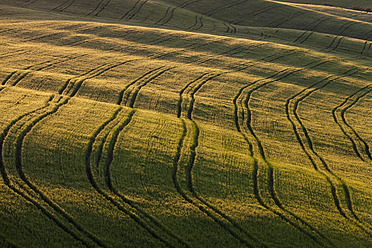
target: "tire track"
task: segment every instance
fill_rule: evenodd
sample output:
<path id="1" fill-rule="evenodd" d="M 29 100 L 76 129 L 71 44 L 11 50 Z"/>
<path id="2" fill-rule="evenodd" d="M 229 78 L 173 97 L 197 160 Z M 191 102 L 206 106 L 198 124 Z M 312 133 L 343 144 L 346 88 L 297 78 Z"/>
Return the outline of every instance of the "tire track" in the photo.
<path id="1" fill-rule="evenodd" d="M 135 61 L 133 60 L 128 60 L 123 62 L 117 63 L 111 63 L 103 64 L 89 71 L 78 76 L 76 76 L 67 80 L 63 86 L 58 90 L 58 94 L 66 95 L 72 97 L 74 97 L 78 92 L 84 82 L 89 79 L 99 76 L 108 71 L 112 69 L 130 62 Z"/>
<path id="2" fill-rule="evenodd" d="M 304 125 L 297 112 L 300 101 L 301 102 L 313 93 L 325 87 L 335 81 L 344 77 L 353 75 L 359 72 L 357 69 L 352 69 L 343 73 L 339 76 L 330 76 L 320 81 L 301 91 L 287 99 L 286 104 L 286 112 L 287 118 L 291 123 L 297 139 L 302 149 L 308 157 L 314 168 L 318 173 L 325 177 L 330 185 L 331 191 L 334 201 L 336 207 L 341 216 L 355 224 L 362 230 L 369 235 L 371 234 L 364 226 L 353 210 L 353 206 L 349 189 L 344 180 L 335 174 L 329 167 L 325 160 L 316 152 L 307 128 Z M 340 184 L 345 197 L 346 204 L 349 211 L 353 218 L 348 217 L 346 213 L 342 208 L 340 200 L 337 194 L 337 189 L 333 181 L 334 180 Z M 307 143 L 307 147 L 301 137 L 299 129 L 301 130 L 304 138 Z"/>
<path id="3" fill-rule="evenodd" d="M 97 149 L 96 153 L 98 158 L 93 166 L 98 168 L 101 161 L 104 146 L 107 147 L 107 151 L 106 158 L 103 162 L 104 177 L 105 185 L 109 190 L 112 193 L 118 197 L 123 202 L 130 207 L 132 212 L 133 212 L 149 225 L 151 224 L 153 229 L 158 229 L 164 234 L 158 236 L 166 236 L 166 239 L 171 239 L 170 243 L 169 243 L 171 247 L 175 247 L 178 245 L 171 245 L 174 244 L 180 244 L 184 247 L 190 247 L 187 243 L 167 228 L 151 215 L 143 210 L 136 204 L 120 193 L 113 185 L 110 170 L 111 165 L 114 158 L 114 151 L 119 135 L 123 130 L 129 123 L 134 114 L 134 111 L 131 111 L 126 118 L 121 119 L 116 117 L 116 123 L 113 124 L 111 129 L 108 125 L 108 130 L 103 129 L 101 133 L 97 137 L 101 134 L 105 135 L 99 142 L 96 138 L 96 143 L 100 142 Z M 108 133 L 104 134 L 105 130 Z"/>
<path id="4" fill-rule="evenodd" d="M 96 180 L 92 169 L 91 158 L 93 150 L 93 146 L 96 141 L 99 134 L 104 130 L 106 126 L 113 122 L 117 118 L 119 114 L 122 109 L 120 106 L 113 114 L 110 118 L 105 121 L 91 136 L 86 149 L 85 154 L 86 173 L 89 181 L 94 189 L 104 198 L 109 202 L 115 206 L 118 210 L 122 212 L 128 216 L 134 221 L 148 232 L 153 237 L 161 242 L 165 245 L 169 247 L 174 247 L 170 243 L 158 235 L 155 230 L 151 227 L 141 218 L 131 211 L 126 208 L 121 204 L 113 197 L 101 188 Z M 122 128 L 129 124 L 132 119 L 133 115 L 135 114 L 135 110 L 131 109 L 128 114 L 126 118 L 121 123 Z M 106 180 L 107 183 L 107 177 Z"/>
<path id="5" fill-rule="evenodd" d="M 52 9 L 51 11 L 62 12 L 68 8 L 75 3 L 76 0 L 68 0 L 66 1 L 60 5 Z"/>
<path id="6" fill-rule="evenodd" d="M 195 23 L 191 26 L 188 28 L 186 29 L 193 30 L 197 30 L 201 29 L 204 25 L 202 19 L 204 18 L 201 16 L 196 15 L 195 18 Z"/>
<path id="7" fill-rule="evenodd" d="M 80 56 L 69 57 L 71 58 L 59 59 L 60 58 L 45 61 L 25 68 L 22 70 L 18 70 L 14 71 L 11 73 L 3 80 L 2 85 L 6 85 L 15 86 L 23 79 L 32 72 L 35 71 L 40 71 L 45 69 L 56 65 L 62 63 L 76 59 L 80 57 L 87 56 L 85 55 L 78 55 Z"/>
<path id="8" fill-rule="evenodd" d="M 254 193 L 256 198 L 261 205 L 301 232 L 306 235 L 319 245 L 325 247 L 329 245 L 334 246 L 333 243 L 322 234 L 314 227 L 292 212 L 286 209 L 277 195 L 274 186 L 274 175 L 275 173 L 273 165 L 268 161 L 262 144 L 260 140 L 254 131 L 251 124 L 252 114 L 249 105 L 250 100 L 253 93 L 263 87 L 271 83 L 279 81 L 295 73 L 305 70 L 305 68 L 312 69 L 327 62 L 312 62 L 306 65 L 302 69 L 292 70 L 285 69 L 274 74 L 262 80 L 258 80 L 241 88 L 240 90 L 233 100 L 235 108 L 234 110 L 235 122 L 238 132 L 240 132 L 247 143 L 249 147 L 250 153 L 254 159 L 253 179 L 254 183 Z M 292 221 L 283 214 L 274 209 L 265 203 L 259 192 L 258 181 L 258 161 L 255 157 L 253 147 L 254 147 L 253 143 L 249 141 L 249 137 L 244 133 L 239 121 L 239 114 L 238 99 L 241 98 L 240 105 L 242 109 L 241 116 L 242 114 L 242 124 L 246 118 L 245 126 L 248 130 L 249 135 L 255 143 L 258 153 L 265 163 L 268 170 L 268 188 L 271 198 L 277 207 L 286 214 L 291 216 L 302 225 L 310 229 L 311 232 L 309 232 L 299 225 Z M 243 93 L 246 89 L 250 89 L 246 93 L 245 99 L 242 98 Z M 248 113 L 244 114 L 244 109 Z M 318 237 L 322 239 L 321 241 Z"/>
<path id="9" fill-rule="evenodd" d="M 365 162 L 368 160 L 372 161 L 372 157 L 369 149 L 369 145 L 361 137 L 355 130 L 346 120 L 345 115 L 346 111 L 358 103 L 358 101 L 364 97 L 372 91 L 371 85 L 369 85 L 355 92 L 351 95 L 346 98 L 343 102 L 334 108 L 332 110 L 333 119 L 337 124 L 345 136 L 349 139 L 352 144 L 353 149 L 358 158 Z"/>
<path id="10" fill-rule="evenodd" d="M 305 42 L 311 37 L 314 32 L 315 29 L 321 24 L 330 19 L 332 19 L 329 17 L 323 17 L 311 23 L 305 28 L 307 30 L 304 32 L 298 37 L 294 40 L 294 43 L 299 42 L 299 44 L 303 44 Z M 302 41 L 299 40 L 303 39 L 302 40 Z"/>
<path id="11" fill-rule="evenodd" d="M 140 12 L 144 6 L 148 1 L 149 0 L 137 0 L 137 1 L 132 8 L 121 17 L 120 20 L 127 19 L 125 20 L 130 20 Z"/>
<path id="12" fill-rule="evenodd" d="M 111 0 L 101 0 L 94 10 L 87 14 L 87 16 L 93 15 L 91 16 L 97 16 L 110 4 Z"/>
<path id="13" fill-rule="evenodd" d="M 13 185 L 12 181 L 8 175 L 5 167 L 3 155 L 3 151 L 5 139 L 9 134 L 12 129 L 20 122 L 24 120 L 25 118 L 32 117 L 32 115 L 41 112 L 41 114 L 32 120 L 31 124 L 22 130 L 21 129 L 21 134 L 17 138 L 16 142 L 17 155 L 21 154 L 23 138 L 31 128 L 30 127 L 39 120 L 51 114 L 62 105 L 64 104 L 64 102 L 60 103 L 61 98 L 57 97 L 57 99 L 52 95 L 48 100 L 43 107 L 30 111 L 12 120 L 8 126 L 3 130 L 0 136 L 0 170 L 4 183 L 9 189 L 29 202 L 42 212 L 45 216 L 56 224 L 60 228 L 71 236 L 76 240 L 80 242 L 87 247 L 91 247 L 92 246 L 75 231 L 71 230 L 70 226 L 65 224 L 58 218 L 49 210 L 41 205 L 39 202 L 29 195 Z M 106 247 L 103 245 L 99 245 L 102 243 L 87 232 L 79 225 L 74 221 L 69 218 L 65 219 L 71 224 L 78 230 L 88 237 L 90 238 L 93 237 L 92 241 L 93 241 L 98 245 L 102 247 Z M 16 158 L 15 164 L 16 162 L 17 171 L 22 171 L 21 162 L 21 158 Z M 44 202 L 46 197 L 44 197 L 37 193 Z M 30 183 L 33 187 L 31 188 L 33 192 L 35 187 L 26 179 L 26 181 Z M 52 102 L 55 98 L 56 100 L 53 108 Z M 62 209 L 62 216 L 67 215 Z M 55 210 L 54 205 L 50 206 L 47 201 L 46 203 Z M 24 173 L 21 179 L 23 180 L 25 177 Z M 51 107 L 53 109 L 46 110 Z M 56 212 L 60 214 L 57 210 Z M 25 121 L 27 122 L 27 118 Z"/>
<path id="14" fill-rule="evenodd" d="M 247 2 L 247 0 L 239 0 L 237 1 L 231 2 L 218 7 L 212 10 L 208 11 L 202 14 L 206 16 L 211 16 L 216 13 L 222 10 L 224 10 L 230 8 L 235 7 L 239 5 Z"/>
<path id="15" fill-rule="evenodd" d="M 177 104 L 177 117 L 181 120 L 183 128 L 183 133 L 178 144 L 177 153 L 174 162 L 173 182 L 176 189 L 185 200 L 192 204 L 210 217 L 234 237 L 240 241 L 240 242 L 248 247 L 254 247 L 258 244 L 261 248 L 266 246 L 240 226 L 240 225 L 231 218 L 198 195 L 193 186 L 192 175 L 192 170 L 195 164 L 197 152 L 196 152 L 199 142 L 199 138 L 200 130 L 196 122 L 193 120 L 192 115 L 194 109 L 195 95 L 202 87 L 204 85 L 211 80 L 222 75 L 222 74 L 205 73 L 203 74 L 187 84 L 185 86 L 179 93 L 179 100 Z M 193 135 L 192 143 L 188 149 L 190 150 L 190 155 L 187 164 L 186 177 L 187 187 L 189 191 L 196 200 L 191 199 L 181 188 L 177 180 L 177 171 L 182 149 L 187 130 L 185 122 L 181 116 L 182 114 L 182 104 L 184 100 L 183 94 L 188 94 L 189 102 L 187 110 L 187 119 L 191 122 Z M 251 241 L 250 242 L 246 241 L 244 237 L 248 237 Z M 256 245 L 251 244 L 252 240 Z"/>
<path id="16" fill-rule="evenodd" d="M 161 66 L 161 67 L 151 70 L 138 78 L 129 84 L 119 93 L 119 97 L 120 101 L 118 101 L 119 106 L 123 103 L 127 106 L 131 108 L 133 108 L 134 105 L 137 97 L 140 90 L 150 82 L 154 80 L 162 75 L 167 72 L 175 68 L 176 67 L 169 67 Z"/>
<path id="17" fill-rule="evenodd" d="M 176 7 L 168 7 L 166 11 L 164 16 L 158 21 L 154 24 L 159 25 L 164 25 L 166 24 L 173 18 L 175 10 L 178 8 Z"/>

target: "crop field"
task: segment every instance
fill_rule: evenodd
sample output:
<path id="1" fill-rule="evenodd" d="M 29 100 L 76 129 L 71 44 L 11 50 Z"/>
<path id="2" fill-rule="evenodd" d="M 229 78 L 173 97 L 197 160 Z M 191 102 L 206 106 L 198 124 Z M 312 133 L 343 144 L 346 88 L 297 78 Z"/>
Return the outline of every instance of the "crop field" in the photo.
<path id="1" fill-rule="evenodd" d="M 58 0 L 0 0 L 0 247 L 239 247 L 262 248 L 302 247 L 345 248 L 372 247 L 372 12 L 362 11 L 372 7 L 371 0 L 310 1 L 292 0 Z"/>

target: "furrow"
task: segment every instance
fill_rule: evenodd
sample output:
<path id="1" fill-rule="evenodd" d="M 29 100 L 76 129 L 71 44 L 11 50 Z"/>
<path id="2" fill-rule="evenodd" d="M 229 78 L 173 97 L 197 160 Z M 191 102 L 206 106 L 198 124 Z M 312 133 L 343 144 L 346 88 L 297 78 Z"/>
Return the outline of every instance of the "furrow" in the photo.
<path id="1" fill-rule="evenodd" d="M 229 8 L 231 8 L 237 6 L 246 2 L 248 1 L 246 0 L 239 0 L 237 1 L 228 3 L 224 5 L 218 7 L 214 9 L 207 12 L 203 13 L 203 15 L 210 16 L 218 12 L 219 11 Z"/>
<path id="2" fill-rule="evenodd" d="M 71 97 L 74 97 L 78 92 L 84 82 L 89 79 L 99 76 L 108 71 L 112 69 L 125 64 L 134 61 L 132 60 L 128 60 L 123 62 L 112 64 L 105 64 L 98 67 L 92 70 L 77 77 L 72 78 L 67 80 L 65 84 L 58 92 L 62 92 L 59 94 L 68 95 Z"/>
<path id="3" fill-rule="evenodd" d="M 53 222 L 64 231 L 70 235 L 76 240 L 80 242 L 87 247 L 92 247 L 83 239 L 74 231 L 60 220 L 53 214 L 48 210 L 42 206 L 39 202 L 28 195 L 14 186 L 10 178 L 9 177 L 5 167 L 3 155 L 4 142 L 10 131 L 15 125 L 26 117 L 28 117 L 38 112 L 38 111 L 42 111 L 50 106 L 52 101 L 54 97 L 52 95 L 43 107 L 30 111 L 24 114 L 19 116 L 10 122 L 7 127 L 5 127 L 0 135 L 0 171 L 5 185 L 11 190 L 15 193 L 20 196 L 33 205 L 45 215 L 49 219 Z"/>
<path id="4" fill-rule="evenodd" d="M 26 185 L 33 191 L 42 198 L 45 203 L 46 203 L 64 218 L 76 228 L 80 232 L 91 240 L 97 245 L 101 247 L 108 247 L 100 241 L 96 236 L 86 230 L 79 224 L 75 221 L 73 217 L 69 214 L 57 204 L 50 199 L 34 184 L 29 180 L 23 170 L 22 159 L 22 150 L 23 142 L 25 138 L 32 130 L 38 123 L 47 117 L 52 115 L 57 112 L 60 108 L 65 105 L 69 103 L 70 97 L 56 104 L 51 110 L 46 111 L 25 124 L 20 131 L 19 135 L 17 137 L 15 145 L 16 152 L 15 155 L 16 168 L 19 176 Z"/>
<path id="5" fill-rule="evenodd" d="M 299 142 L 303 143 L 302 148 L 306 148 L 307 152 L 306 153 L 314 167 L 314 169 L 322 175 L 327 177 L 326 178 L 330 184 L 332 193 L 335 203 L 336 207 L 341 215 L 345 218 L 351 221 L 358 226 L 358 227 L 369 235 L 371 235 L 367 229 L 362 224 L 359 219 L 354 212 L 350 194 L 348 187 L 345 182 L 330 169 L 324 158 L 319 155 L 315 149 L 308 131 L 297 112 L 299 104 L 309 96 L 313 93 L 325 87 L 331 83 L 343 77 L 355 75 L 359 70 L 352 69 L 347 71 L 339 76 L 335 77 L 329 77 L 320 81 L 316 83 L 311 87 L 305 89 L 287 99 L 286 105 L 287 117 L 291 122 L 294 129 L 297 133 L 299 128 L 302 132 L 308 145 L 307 148 L 301 138 L 298 139 Z M 354 219 L 349 218 L 344 211 L 341 206 L 340 201 L 338 197 L 336 192 L 336 188 L 332 182 L 332 176 L 342 187 L 345 197 L 347 208 L 353 217 Z M 292 102 L 294 102 L 293 106 L 291 111 L 289 110 Z M 317 165 L 316 160 L 320 161 L 321 166 Z M 295 120 L 290 117 L 290 113 L 294 116 Z M 325 171 L 320 171 L 322 166 Z M 330 173 L 330 176 L 326 175 Z M 300 137 L 300 135 L 295 136 Z"/>
<path id="6" fill-rule="evenodd" d="M 124 87 L 124 89 L 119 92 L 119 95 L 117 103 L 119 105 L 127 105 L 128 103 L 129 98 L 132 91 L 133 90 L 127 90 L 131 87 L 139 82 L 144 80 L 148 80 L 149 77 L 152 77 L 159 71 L 165 67 L 163 66 L 162 66 L 155 69 L 153 69 L 147 72 L 136 79 Z"/>
<path id="7" fill-rule="evenodd" d="M 102 0 L 98 6 L 97 6 L 95 10 L 88 14 L 89 15 L 93 15 L 94 13 L 94 16 L 98 16 L 110 3 L 113 0 Z"/>
<path id="8" fill-rule="evenodd" d="M 144 81 L 140 81 L 137 85 L 135 85 L 134 89 L 130 92 L 131 98 L 131 99 L 128 106 L 131 108 L 133 108 L 137 97 L 140 90 L 150 82 L 161 76 L 163 74 L 175 68 L 176 67 L 169 67 L 171 68 L 167 68 L 158 72 L 154 75 L 152 76 L 148 79 Z"/>
<path id="9" fill-rule="evenodd" d="M 224 222 L 214 215 L 214 214 L 201 204 L 195 201 L 186 194 L 182 189 L 178 181 L 177 176 L 180 158 L 181 157 L 182 149 L 184 145 L 184 141 L 187 133 L 187 129 L 185 121 L 181 118 L 179 118 L 182 124 L 182 130 L 183 128 L 182 134 L 179 140 L 177 148 L 177 151 L 173 160 L 173 167 L 172 180 L 175 188 L 180 195 L 189 203 L 197 208 L 202 212 L 208 216 L 215 222 L 228 232 L 235 238 L 245 245 L 245 246 L 253 248 L 254 246 L 244 240 Z"/>
<path id="10" fill-rule="evenodd" d="M 61 12 L 65 10 L 71 6 L 71 5 L 75 3 L 76 0 L 69 0 L 56 7 L 52 9 L 52 11 Z"/>
<path id="11" fill-rule="evenodd" d="M 256 143 L 260 156 L 261 156 L 268 168 L 268 182 L 270 195 L 274 202 L 281 210 L 295 218 L 295 219 L 315 233 L 329 244 L 333 246 L 332 242 L 328 239 L 315 228 L 296 215 L 285 208 L 276 194 L 274 186 L 274 167 L 268 162 L 261 142 L 255 133 L 251 125 L 251 112 L 249 106 L 249 101 L 253 92 L 273 82 L 279 81 L 297 72 L 304 70 L 305 68 L 312 69 L 328 62 L 313 62 L 308 64 L 302 69 L 294 70 L 290 71 L 286 70 L 280 71 L 264 80 L 272 79 L 271 80 L 257 85 L 261 80 L 256 81 L 241 88 L 233 101 L 235 107 L 234 108 L 235 123 L 236 127 L 248 144 L 251 156 L 255 159 L 255 167 L 253 171 L 254 187 L 254 191 L 256 198 L 262 206 L 279 216 L 294 227 L 308 236 L 320 245 L 323 246 L 325 245 L 315 236 L 293 222 L 287 218 L 283 218 L 284 216 L 264 203 L 262 198 L 259 193 L 258 184 L 258 166 L 257 159 L 254 158 L 253 145 L 247 136 L 242 130 L 242 128 L 239 122 L 239 108 L 237 102 L 242 95 L 244 90 L 251 86 L 254 86 L 247 93 L 247 94 L 243 104 L 243 99 L 241 105 L 243 109 L 242 114 L 242 120 L 246 119 L 246 126 L 250 135 Z M 247 112 L 246 118 L 244 115 L 244 107 Z"/>
<path id="12" fill-rule="evenodd" d="M 337 124 L 345 136 L 349 139 L 352 144 L 353 149 L 358 157 L 363 161 L 366 162 L 362 155 L 363 149 L 368 158 L 368 159 L 372 160 L 371 154 L 370 154 L 368 145 L 360 136 L 347 122 L 345 118 L 345 112 L 350 108 L 355 105 L 358 101 L 370 92 L 371 92 L 370 85 L 369 85 L 355 92 L 351 95 L 346 98 L 343 102 L 334 108 L 332 110 L 333 119 Z M 363 143 L 363 148 L 358 147 L 359 142 Z"/>
<path id="13" fill-rule="evenodd" d="M 94 175 L 91 162 L 91 158 L 93 150 L 93 146 L 97 139 L 97 137 L 105 128 L 108 125 L 116 119 L 121 109 L 122 108 L 118 108 L 112 115 L 109 119 L 108 119 L 100 126 L 97 129 L 91 136 L 87 145 L 85 152 L 85 156 L 86 172 L 88 179 L 92 186 L 96 191 L 98 193 L 117 208 L 118 210 L 122 212 L 128 216 L 139 225 L 143 228 L 153 237 L 163 243 L 168 247 L 173 247 L 169 242 L 165 240 L 161 237 L 144 221 L 136 214 L 126 208 L 121 204 L 117 201 L 105 191 L 99 187 Z M 127 120 L 123 123 L 127 122 L 126 125 L 129 124 L 130 121 L 135 112 L 134 110 L 131 110 L 128 115 Z"/>
<path id="14" fill-rule="evenodd" d="M 130 20 L 140 12 L 144 6 L 148 1 L 149 0 L 138 0 L 132 8 L 124 15 L 119 19 L 121 20 L 125 18 L 126 20 Z"/>
<path id="15" fill-rule="evenodd" d="M 114 186 L 112 182 L 110 170 L 111 165 L 114 158 L 114 151 L 119 135 L 122 131 L 130 122 L 135 112 L 132 110 L 125 119 L 121 120 L 113 129 L 109 131 L 101 143 L 98 152 L 101 159 L 102 155 L 103 146 L 108 146 L 107 151 L 106 158 L 103 163 L 104 171 L 104 176 L 107 188 L 114 194 L 120 198 L 124 203 L 130 206 L 133 210 L 137 212 L 136 214 L 143 219 L 147 219 L 151 224 L 158 228 L 167 235 L 171 238 L 175 240 L 177 244 L 182 244 L 183 247 L 190 247 L 187 243 L 172 232 L 152 216 L 148 213 L 143 210 L 133 202 L 119 192 Z M 96 163 L 96 168 L 100 162 L 100 159 L 98 159 Z"/>
<path id="16" fill-rule="evenodd" d="M 344 124 L 350 129 L 355 136 L 357 140 L 358 140 L 362 143 L 364 147 L 364 151 L 367 156 L 369 160 L 372 160 L 372 157 L 370 152 L 368 143 L 361 138 L 361 137 L 356 131 L 346 120 L 345 115 L 346 111 L 358 103 L 358 101 L 368 94 L 372 91 L 372 89 L 370 89 L 368 90 L 360 96 L 356 98 L 353 102 L 341 110 L 341 119 Z M 367 87 L 371 88 L 371 84 Z"/>
<path id="17" fill-rule="evenodd" d="M 209 74 L 207 73 L 200 76 L 196 79 L 186 85 L 181 91 L 179 95 L 179 102 L 177 110 L 177 116 L 181 119 L 184 125 L 184 121 L 181 117 L 182 109 L 180 108 L 182 101 L 183 97 L 182 96 L 185 92 L 187 88 L 192 88 L 188 94 L 191 99 L 189 105 L 187 112 L 187 119 L 191 120 L 193 135 L 193 139 L 191 144 L 189 148 L 190 152 L 190 157 L 189 155 L 186 171 L 186 177 L 187 187 L 193 197 L 199 201 L 213 212 L 220 218 L 224 219 L 230 223 L 232 227 L 237 229 L 238 232 L 243 233 L 247 237 L 262 247 L 266 247 L 266 246 L 240 226 L 240 225 L 231 218 L 198 195 L 193 186 L 192 174 L 192 170 L 195 164 L 196 160 L 197 152 L 196 150 L 199 144 L 199 138 L 200 130 L 196 122 L 193 120 L 192 115 L 194 107 L 195 95 L 201 88 L 204 85 L 209 81 L 223 74 Z M 243 238 L 234 230 L 224 224 L 222 227 L 226 229 L 232 236 L 236 238 L 241 242 L 249 247 L 252 247 L 252 244 L 248 242 Z M 209 76 L 205 79 L 204 78 L 205 76 Z M 221 225 L 222 222 L 217 222 Z M 198 81 L 202 81 L 199 84 Z"/>

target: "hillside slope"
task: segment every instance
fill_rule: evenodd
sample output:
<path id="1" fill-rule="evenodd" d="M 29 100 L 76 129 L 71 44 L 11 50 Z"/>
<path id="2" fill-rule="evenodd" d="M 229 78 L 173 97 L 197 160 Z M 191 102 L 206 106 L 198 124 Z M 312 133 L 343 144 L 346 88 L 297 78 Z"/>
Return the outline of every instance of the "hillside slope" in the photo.
<path id="1" fill-rule="evenodd" d="M 338 7 L 304 4 L 300 1 L 237 0 L 228 2 L 220 0 L 163 0 L 0 0 L 0 196 L 0 246 L 13 247 L 366 247 L 372 246 L 372 152 L 371 148 L 372 138 L 372 15 L 343 8 L 354 5 L 367 6 L 367 1 L 340 1 Z"/>

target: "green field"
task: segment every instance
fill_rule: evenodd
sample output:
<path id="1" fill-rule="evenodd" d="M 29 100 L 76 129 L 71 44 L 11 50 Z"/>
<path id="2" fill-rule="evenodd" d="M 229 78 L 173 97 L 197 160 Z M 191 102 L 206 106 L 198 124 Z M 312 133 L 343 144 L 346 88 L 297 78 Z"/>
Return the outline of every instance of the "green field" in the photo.
<path id="1" fill-rule="evenodd" d="M 0 247 L 246 247 L 341 248 L 372 247 L 372 12 L 352 10 L 353 6 L 372 8 L 371 0 L 286 1 L 251 0 L 0 0 Z"/>

